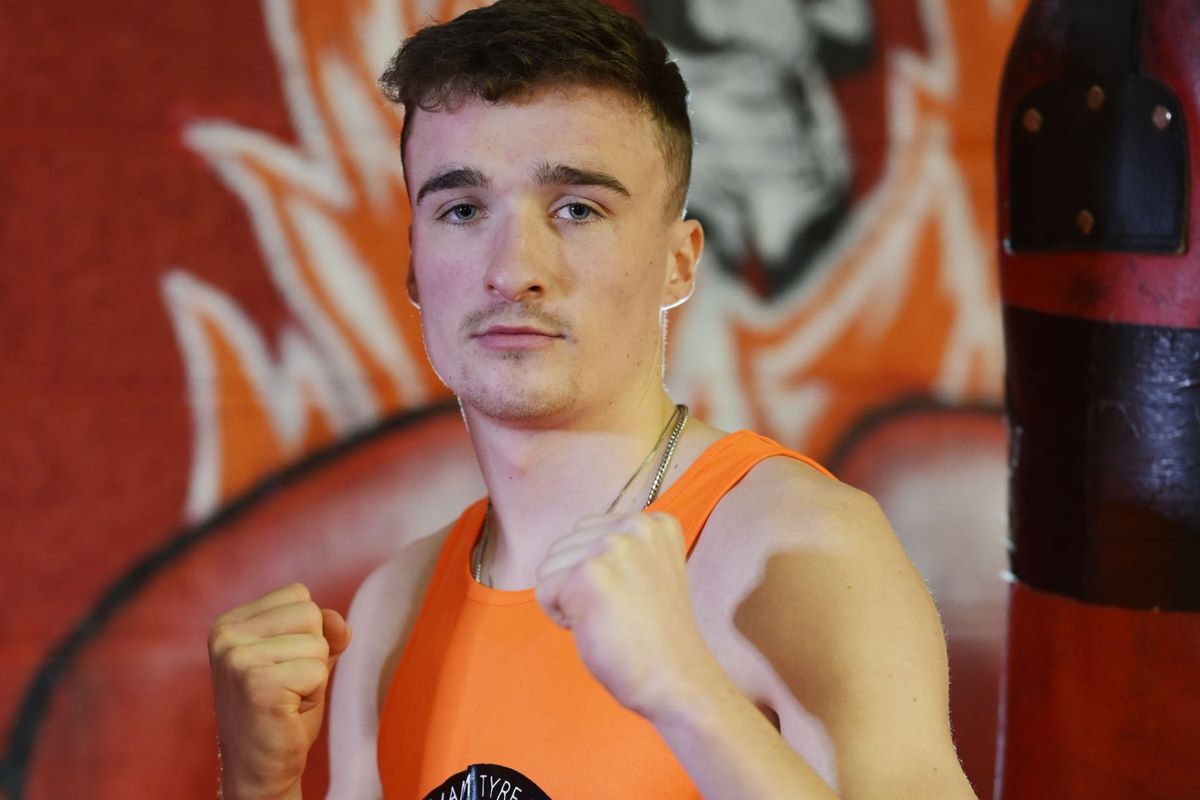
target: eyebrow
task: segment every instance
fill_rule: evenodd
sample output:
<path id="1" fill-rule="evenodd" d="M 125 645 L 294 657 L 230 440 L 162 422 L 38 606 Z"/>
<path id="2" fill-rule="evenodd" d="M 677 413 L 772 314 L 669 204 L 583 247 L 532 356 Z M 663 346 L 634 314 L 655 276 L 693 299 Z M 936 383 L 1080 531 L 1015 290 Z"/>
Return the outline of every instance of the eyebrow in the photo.
<path id="1" fill-rule="evenodd" d="M 417 193 L 416 204 L 420 205 L 425 196 L 433 192 L 462 188 L 487 188 L 491 185 L 489 180 L 480 170 L 469 167 L 455 167 L 436 174 L 423 183 Z"/>
<path id="2" fill-rule="evenodd" d="M 604 172 L 574 167 L 564 164 L 553 164 L 544 161 L 535 171 L 535 180 L 541 186 L 596 186 L 608 189 L 628 199 L 632 194 L 617 178 Z M 490 180 L 480 170 L 470 167 L 455 167 L 434 175 L 422 184 L 417 193 L 416 204 L 419 205 L 428 194 L 444 190 L 466 188 L 490 188 Z"/>
<path id="3" fill-rule="evenodd" d="M 563 164 L 542 163 L 537 169 L 535 177 L 539 185 L 596 186 L 608 189 L 627 198 L 631 197 L 630 191 L 615 177 L 603 172 L 578 168 Z"/>

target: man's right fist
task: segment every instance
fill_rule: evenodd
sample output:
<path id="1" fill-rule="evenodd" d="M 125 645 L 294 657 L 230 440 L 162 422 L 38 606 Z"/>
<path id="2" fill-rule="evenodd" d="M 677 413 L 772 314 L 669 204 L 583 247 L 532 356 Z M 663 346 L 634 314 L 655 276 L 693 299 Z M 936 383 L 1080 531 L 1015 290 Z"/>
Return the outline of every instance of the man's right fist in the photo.
<path id="1" fill-rule="evenodd" d="M 342 616 L 313 602 L 306 586 L 297 583 L 274 591 L 220 616 L 213 624 L 209 638 L 209 654 L 213 678 L 217 726 L 222 756 L 222 784 L 225 800 L 271 800 L 300 797 L 300 783 L 309 750 L 320 729 L 324 713 L 326 691 L 331 669 L 350 639 L 350 630 Z"/>

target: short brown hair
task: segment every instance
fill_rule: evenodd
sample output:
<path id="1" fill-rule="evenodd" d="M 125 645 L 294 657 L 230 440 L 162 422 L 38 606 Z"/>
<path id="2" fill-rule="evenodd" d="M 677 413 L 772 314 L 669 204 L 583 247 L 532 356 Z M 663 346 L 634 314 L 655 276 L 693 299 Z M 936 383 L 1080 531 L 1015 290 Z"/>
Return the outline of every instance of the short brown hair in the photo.
<path id="1" fill-rule="evenodd" d="M 668 199 L 672 213 L 681 213 L 685 204 L 692 159 L 692 137 L 687 105 L 687 86 L 663 44 L 646 33 L 641 23 L 595 0 L 500 0 L 493 5 L 471 10 L 448 22 L 424 28 L 402 43 L 379 80 L 386 98 L 410 111 L 417 108 L 431 113 L 453 107 L 472 97 L 494 103 L 521 98 L 546 88 L 586 86 L 616 90 L 629 96 L 646 110 L 658 129 L 658 139 L 671 183 Z M 401 136 L 401 155 L 410 133 L 406 117 Z"/>

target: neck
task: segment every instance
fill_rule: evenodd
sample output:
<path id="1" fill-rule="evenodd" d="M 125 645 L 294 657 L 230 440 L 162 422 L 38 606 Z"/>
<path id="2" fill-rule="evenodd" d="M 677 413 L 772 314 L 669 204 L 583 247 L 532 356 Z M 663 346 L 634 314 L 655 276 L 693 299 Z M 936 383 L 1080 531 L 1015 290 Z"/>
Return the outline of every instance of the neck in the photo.
<path id="1" fill-rule="evenodd" d="M 469 429 L 492 504 L 489 562 L 496 589 L 532 587 L 536 570 L 555 540 L 568 533 L 582 516 L 604 513 L 660 436 L 675 407 L 661 387 L 640 398 L 590 413 L 577 413 L 553 426 L 535 427 L 491 418 L 464 407 Z M 658 462 L 652 457 L 646 468 L 630 486 L 614 511 L 640 510 Z"/>

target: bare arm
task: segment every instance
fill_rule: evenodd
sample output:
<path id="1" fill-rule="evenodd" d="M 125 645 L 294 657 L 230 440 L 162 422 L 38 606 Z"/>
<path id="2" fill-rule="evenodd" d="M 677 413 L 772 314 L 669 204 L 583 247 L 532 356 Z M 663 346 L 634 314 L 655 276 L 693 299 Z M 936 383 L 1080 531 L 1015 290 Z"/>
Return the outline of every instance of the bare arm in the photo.
<path id="1" fill-rule="evenodd" d="M 446 534 L 444 530 L 409 544 L 395 557 L 374 571 L 357 591 L 347 618 L 355 633 L 355 645 L 347 650 L 341 659 L 331 697 L 329 738 L 330 756 L 330 786 L 327 800 L 378 800 L 382 794 L 376 758 L 376 748 L 379 719 L 390 681 L 422 600 L 432 568 Z"/>
<path id="2" fill-rule="evenodd" d="M 732 621 L 740 635 L 764 656 L 774 674 L 765 694 L 781 720 L 782 738 L 712 659 L 699 659 L 693 676 L 679 684 L 680 693 L 653 721 L 706 797 L 901 798 L 974 798 L 955 754 L 949 728 L 946 651 L 940 623 L 930 597 L 874 500 L 860 492 L 822 477 L 796 462 L 774 459 L 757 468 L 720 511 L 724 535 L 739 531 L 751 551 L 758 550 L 757 577 L 737 606 Z M 824 783 L 798 753 L 804 716 L 818 716 L 832 740 L 837 760 L 838 796 Z"/>
<path id="3" fill-rule="evenodd" d="M 946 654 L 938 616 L 926 591 L 873 500 L 792 460 L 768 459 L 727 496 L 709 522 L 704 535 L 727 543 L 705 584 L 692 596 L 679 521 L 667 514 L 609 514 L 585 517 L 553 546 L 538 574 L 537 598 L 551 618 L 572 632 L 580 659 L 617 700 L 653 723 L 704 797 L 713 800 L 753 797 L 828 800 L 838 796 L 805 758 L 805 717 L 818 717 L 833 745 L 839 796 L 856 800 L 959 800 L 973 796 L 957 762 L 948 727 Z M 733 680 L 724 669 L 733 647 L 751 651 L 771 680 Z M 697 624 L 696 603 L 716 596 L 725 602 L 715 615 L 705 614 L 705 630 L 731 632 L 711 647 Z M 767 699 L 782 721 L 782 737 L 749 698 Z"/>

